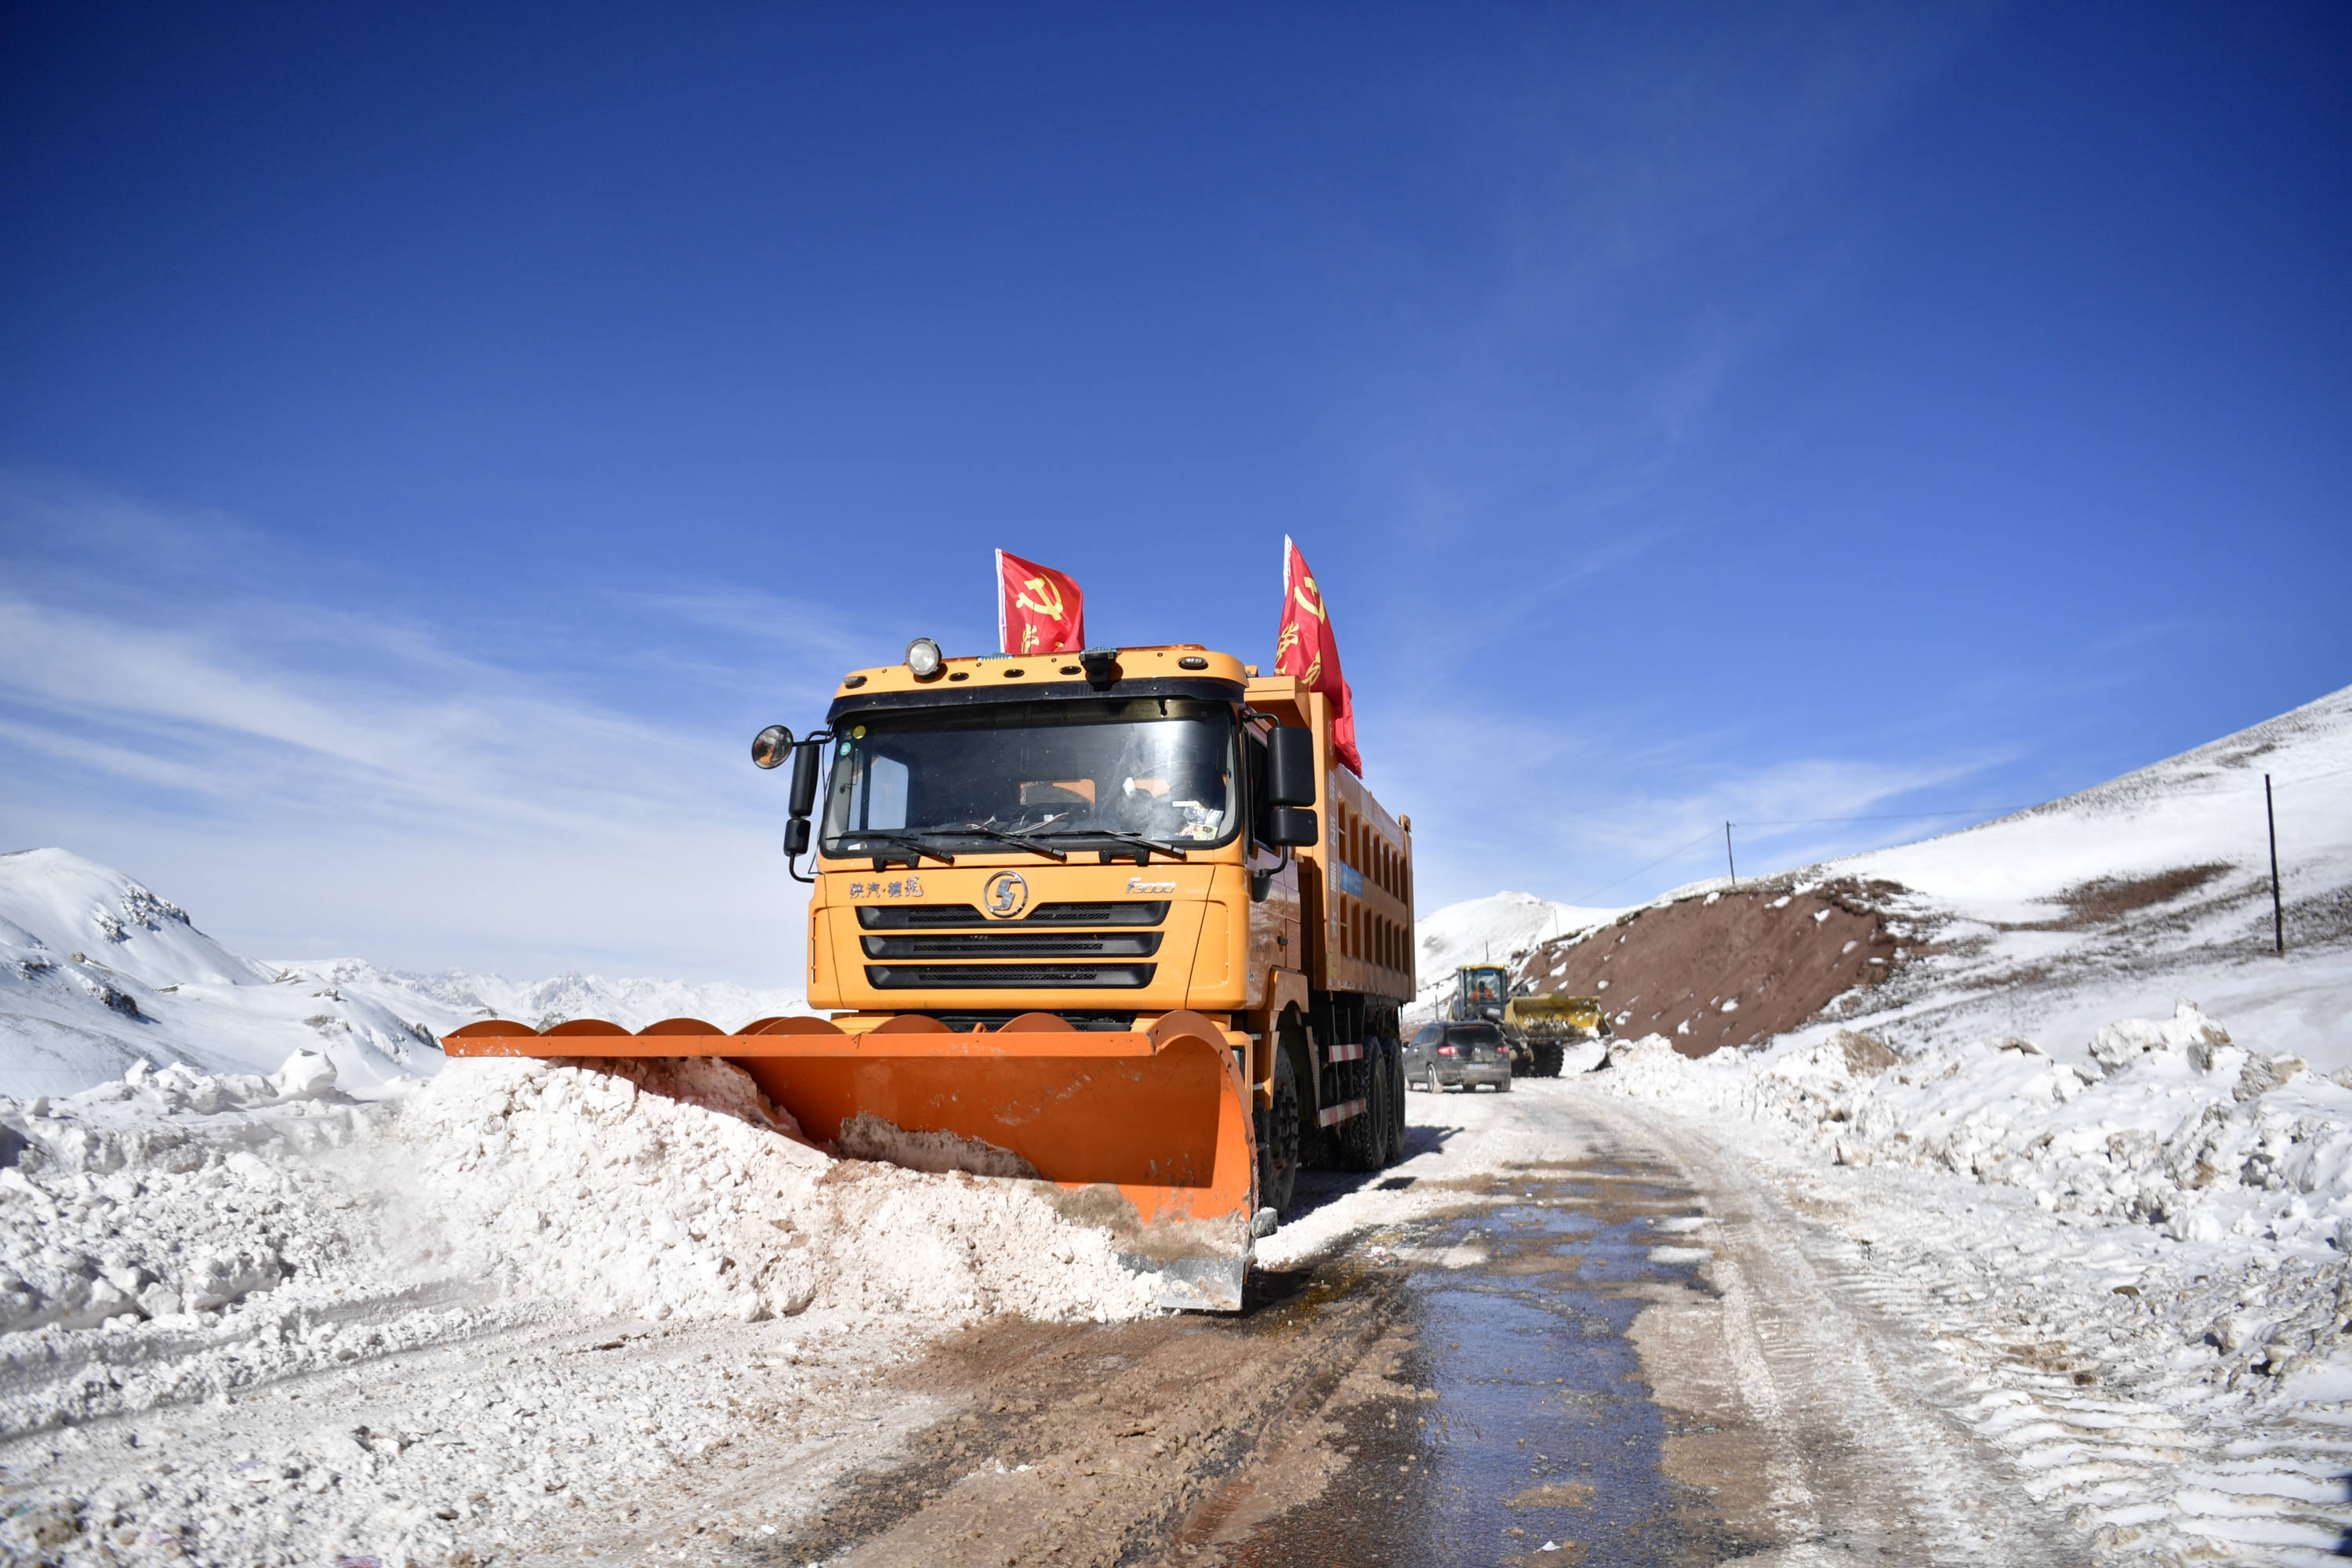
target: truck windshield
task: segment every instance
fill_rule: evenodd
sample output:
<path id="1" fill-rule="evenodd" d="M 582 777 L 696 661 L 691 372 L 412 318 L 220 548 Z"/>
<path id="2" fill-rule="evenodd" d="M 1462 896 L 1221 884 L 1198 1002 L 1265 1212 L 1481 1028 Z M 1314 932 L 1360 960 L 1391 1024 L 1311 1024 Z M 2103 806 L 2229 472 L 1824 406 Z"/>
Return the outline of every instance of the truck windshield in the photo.
<path id="1" fill-rule="evenodd" d="M 1007 833 L 1082 841 L 1087 833 L 1139 837 L 1181 847 L 1207 847 L 1228 841 L 1239 828 L 1234 715 L 1231 706 L 1196 700 L 1151 698 L 992 704 L 948 711 L 918 710 L 871 715 L 842 725 L 835 743 L 824 816 L 823 850 L 851 856 L 916 837 L 927 840 L 970 837 L 976 850 Z"/>

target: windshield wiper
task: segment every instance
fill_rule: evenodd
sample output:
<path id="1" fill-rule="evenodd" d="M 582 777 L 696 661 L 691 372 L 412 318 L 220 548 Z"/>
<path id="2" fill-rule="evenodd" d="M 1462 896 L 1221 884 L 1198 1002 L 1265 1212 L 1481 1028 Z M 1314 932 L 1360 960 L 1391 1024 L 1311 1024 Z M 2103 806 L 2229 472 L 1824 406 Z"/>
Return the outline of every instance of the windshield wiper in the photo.
<path id="1" fill-rule="evenodd" d="M 1026 834 L 996 828 L 975 823 L 968 823 L 932 829 L 932 833 L 940 835 L 971 834 L 990 838 L 1043 855 L 1057 861 L 1067 861 L 1067 853 L 1053 847 Z"/>
<path id="2" fill-rule="evenodd" d="M 866 830 L 842 836 L 836 842 L 843 846 L 840 849 L 828 851 L 835 854 L 858 855 L 868 853 L 866 849 L 847 847 L 851 841 L 864 843 L 876 840 L 908 846 L 911 852 L 895 855 L 875 852 L 876 869 L 881 869 L 892 859 L 904 859 L 911 870 L 921 858 L 929 858 L 949 865 L 955 864 L 951 854 L 929 847 L 920 835 L 906 832 Z"/>
<path id="3" fill-rule="evenodd" d="M 1099 827 L 1059 829 L 1050 836 L 1056 838 L 1106 838 L 1136 846 L 1149 851 L 1154 850 L 1171 856 L 1180 861 L 1188 861 L 1189 856 L 1185 850 L 1173 845 L 1127 831 Z M 1148 854 L 1138 860 L 1139 865 L 1148 863 Z"/>

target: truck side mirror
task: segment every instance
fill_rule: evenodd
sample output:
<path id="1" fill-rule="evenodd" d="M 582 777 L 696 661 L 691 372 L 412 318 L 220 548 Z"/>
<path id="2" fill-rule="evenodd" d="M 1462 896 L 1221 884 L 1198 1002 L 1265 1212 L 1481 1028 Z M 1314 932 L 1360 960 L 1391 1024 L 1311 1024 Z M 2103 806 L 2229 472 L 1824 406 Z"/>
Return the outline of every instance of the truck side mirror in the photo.
<path id="1" fill-rule="evenodd" d="M 818 786 L 818 774 L 821 764 L 820 742 L 803 742 L 793 747 L 793 766 L 789 795 L 789 816 L 794 819 L 806 819 L 813 811 Z"/>
<path id="2" fill-rule="evenodd" d="M 788 858 L 796 859 L 807 850 L 811 837 L 811 823 L 806 817 L 795 817 L 787 821 L 783 844 L 784 851 Z"/>
<path id="3" fill-rule="evenodd" d="M 757 766 L 764 770 L 778 766 L 793 745 L 793 738 L 790 730 L 782 725 L 772 725 L 761 731 L 754 739 L 751 748 L 751 757 Z"/>
<path id="4" fill-rule="evenodd" d="M 1265 832 L 1261 836 L 1264 842 L 1276 847 L 1297 847 L 1315 845 L 1319 841 L 1320 834 L 1317 813 L 1312 809 L 1290 805 L 1276 805 L 1269 810 Z"/>
<path id="5" fill-rule="evenodd" d="M 1291 727 L 1274 729 L 1267 738 L 1267 804 L 1274 807 L 1314 807 L 1318 795 L 1313 736 L 1307 729 Z M 1269 837 L 1269 843 L 1315 843 L 1315 834 L 1303 840 Z"/>

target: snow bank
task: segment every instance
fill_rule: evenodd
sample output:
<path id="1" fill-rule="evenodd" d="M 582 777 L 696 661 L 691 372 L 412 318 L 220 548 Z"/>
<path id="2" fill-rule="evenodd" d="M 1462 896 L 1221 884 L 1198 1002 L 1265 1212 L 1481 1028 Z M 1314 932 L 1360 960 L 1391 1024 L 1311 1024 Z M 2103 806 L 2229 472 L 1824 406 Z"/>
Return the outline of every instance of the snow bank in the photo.
<path id="1" fill-rule="evenodd" d="M 1063 1218 L 1048 1184 L 986 1182 L 961 1172 L 927 1173 L 857 1160 L 836 1160 L 810 1146 L 738 1068 L 709 1060 L 615 1064 L 612 1073 L 562 1063 L 480 1061 L 454 1065 L 404 1109 L 397 1130 L 428 1173 L 445 1266 L 495 1280 L 503 1289 L 553 1294 L 593 1312 L 655 1319 L 733 1317 L 751 1321 L 820 1308 L 860 1317 L 910 1316 L 933 1325 L 1007 1312 L 1048 1320 L 1129 1318 L 1150 1310 L 1150 1287 L 1121 1266 L 1107 1234 Z"/>
<path id="2" fill-rule="evenodd" d="M 2300 1340 L 2273 1357 L 2255 1352 L 2246 1364 L 2277 1377 L 2324 1358 L 2341 1343 L 2347 1325 L 2335 1310 L 2352 1243 L 2352 1086 L 2310 1071 L 2297 1057 L 2247 1048 L 2192 1001 L 2181 999 L 2171 1019 L 2120 1019 L 2100 1027 L 2088 1046 L 2089 1062 L 2057 1059 L 2034 1040 L 2014 1037 L 1929 1046 L 1900 1056 L 1874 1036 L 1843 1030 L 1789 1041 L 1769 1052 L 1686 1059 L 1660 1035 L 1618 1044 L 1586 1082 L 1605 1092 L 1742 1116 L 1773 1127 L 1839 1165 L 1909 1165 L 2022 1190 L 2044 1211 L 2148 1226 L 2162 1242 L 2191 1245 L 2214 1273 L 2286 1271 L 2264 1297 L 2270 1322 L 2309 1321 Z"/>
<path id="3" fill-rule="evenodd" d="M 299 1297 L 392 1298 L 461 1285 L 467 1297 L 550 1299 L 593 1316 L 754 1321 L 818 1309 L 859 1319 L 905 1314 L 936 1326 L 1003 1312 L 1051 1319 L 1125 1319 L 1150 1310 L 1150 1283 L 1122 1268 L 1108 1235 L 1064 1217 L 1050 1184 L 991 1182 L 834 1157 L 810 1145 L 740 1069 L 709 1059 L 618 1064 L 614 1073 L 562 1062 L 469 1061 L 384 1103 L 358 1102 L 338 1091 L 331 1062 L 300 1052 L 269 1077 L 144 1069 L 63 1101 L 0 1102 L 0 1332 L 176 1326 L 299 1284 Z"/>
<path id="4" fill-rule="evenodd" d="M 343 1093 L 327 1057 L 303 1051 L 267 1076 L 145 1068 L 72 1097 L 0 1101 L 0 1436 L 26 1500 L 0 1521 L 0 1560 L 81 1563 L 306 1560 L 455 1561 L 487 1538 L 507 1548 L 562 1510 L 674 1476 L 687 1464 L 814 1400 L 827 1439 L 847 1422 L 837 1384 L 957 1325 L 993 1314 L 1104 1321 L 1150 1313 L 1154 1282 L 1123 1268 L 1107 1234 L 1066 1217 L 1051 1184 L 905 1170 L 815 1150 L 740 1069 L 709 1059 L 628 1063 L 611 1074 L 567 1062 L 470 1060 L 364 1100 Z M 656 1335 L 734 1333 L 720 1353 L 585 1360 L 579 1336 L 618 1320 L 668 1320 Z M 137 1449 L 133 1468 L 104 1458 L 89 1422 L 137 1416 L 104 1440 Z M 616 1332 L 596 1353 L 646 1339 Z M 135 1517 L 142 1534 L 104 1528 Z"/>
<path id="5" fill-rule="evenodd" d="M 1657 1035 L 1613 1047 L 1592 1082 L 1608 1092 L 1656 1100 L 1690 1099 L 1783 1124 L 1841 1164 L 1891 1163 L 1938 1168 L 2031 1191 L 2043 1208 L 2140 1220 L 2176 1237 L 2214 1240 L 2226 1231 L 2336 1248 L 2343 1222 L 2352 1219 L 2352 1087 L 2307 1071 L 2300 1058 L 2245 1049 L 2192 1001 L 2182 999 L 2169 1020 L 2123 1019 L 2101 1027 L 2089 1046 L 2090 1064 L 2056 1059 L 2033 1039 L 2013 1037 L 1928 1047 L 1902 1057 L 1874 1037 L 1846 1029 L 1758 1055 L 1686 1059 Z M 2352 1226 L 2343 1227 L 2344 1250 L 2352 1250 Z"/>
<path id="6" fill-rule="evenodd" d="M 22 1108 L 0 1100 L 0 1139 L 7 1163 L 0 1171 L 0 1332 L 16 1333 L 53 1324 L 70 1329 L 208 1311 L 276 1288 L 291 1277 L 345 1271 L 352 1253 L 339 1216 L 289 1169 L 286 1152 L 345 1146 L 360 1134 L 366 1112 L 350 1104 L 332 1106 L 334 1070 L 322 1056 L 300 1052 L 276 1075 L 215 1078 L 175 1067 L 156 1074 L 143 1068 L 55 1110 L 39 1099 Z"/>

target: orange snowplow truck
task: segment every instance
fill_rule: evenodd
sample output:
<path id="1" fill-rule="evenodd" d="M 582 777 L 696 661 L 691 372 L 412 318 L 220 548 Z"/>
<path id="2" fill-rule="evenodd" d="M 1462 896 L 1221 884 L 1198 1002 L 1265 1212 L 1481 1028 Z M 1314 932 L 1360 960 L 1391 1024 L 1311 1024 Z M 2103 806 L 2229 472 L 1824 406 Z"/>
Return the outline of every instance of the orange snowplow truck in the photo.
<path id="1" fill-rule="evenodd" d="M 444 1041 L 451 1056 L 715 1057 L 738 1064 L 813 1137 L 845 1153 L 886 1157 L 902 1131 L 974 1173 L 1035 1182 L 1067 1215 L 1111 1228 L 1129 1268 L 1154 1276 L 1162 1305 L 1238 1310 L 1254 1237 L 1273 1228 L 1305 1163 L 1372 1170 L 1402 1157 L 1404 1126 L 1398 1011 L 1414 994 L 1411 822 L 1392 817 L 1332 755 L 1326 698 L 1194 645 L 1090 649 L 1076 655 L 952 658 L 918 638 L 901 664 L 846 675 L 818 732 L 796 740 L 779 725 L 754 741 L 755 763 L 791 765 L 786 868 L 811 885 L 808 999 L 831 1017 L 764 1018 L 729 1034 L 698 1020 L 670 1019 L 633 1035 L 614 1025 L 577 1019 L 542 1033 L 503 1020 L 469 1025 Z"/>

